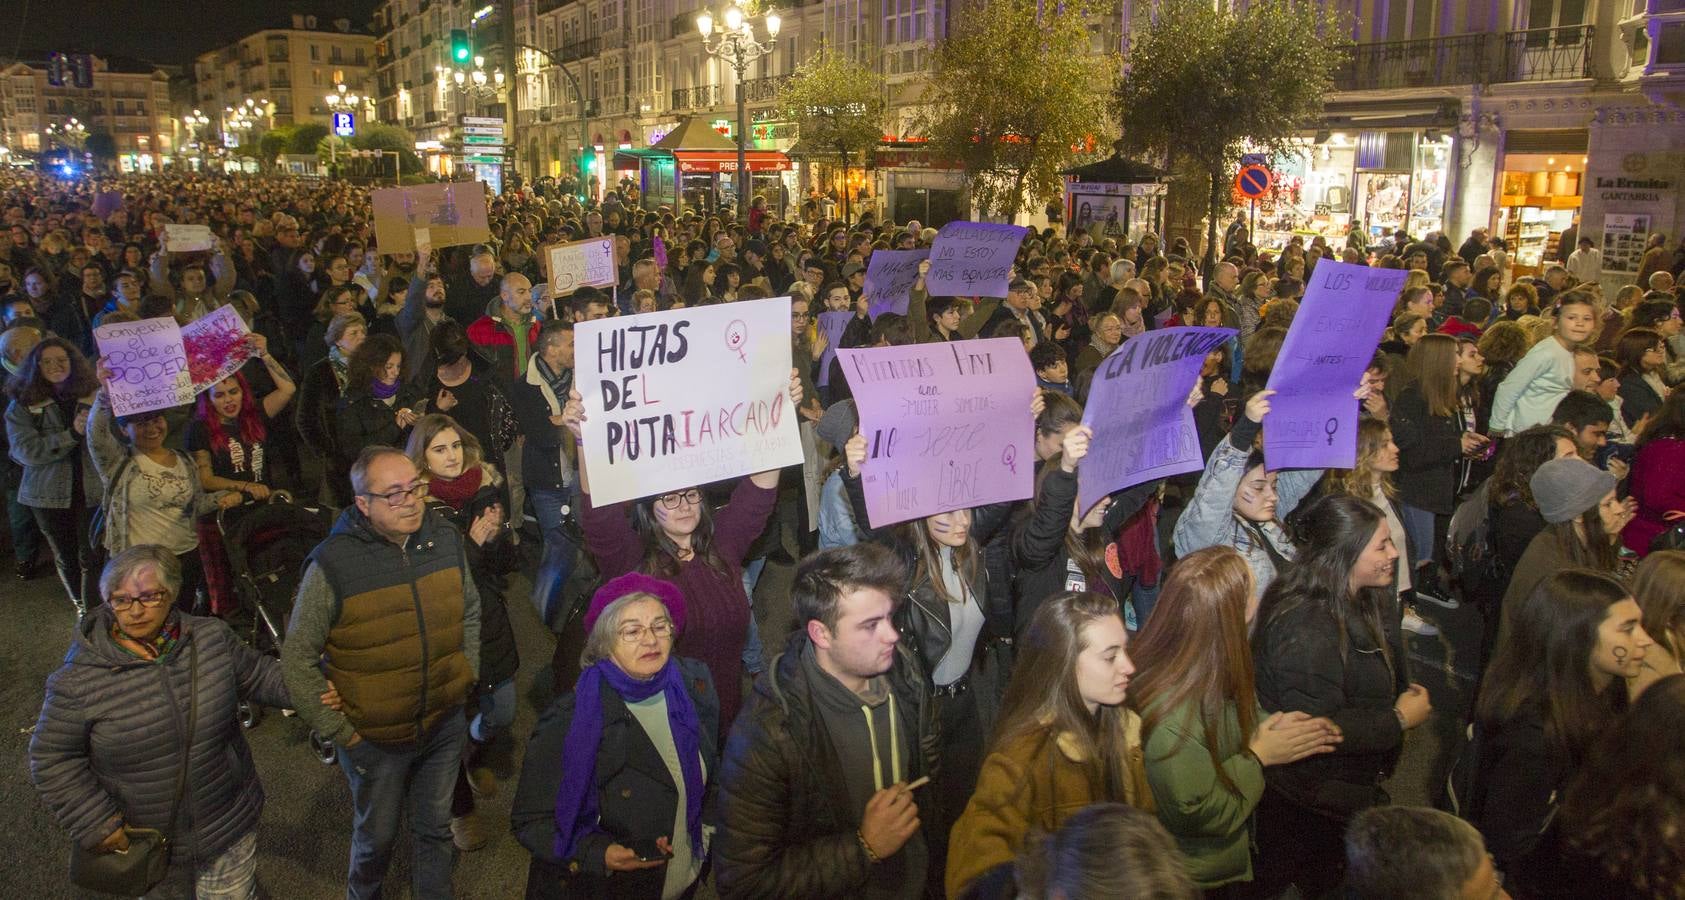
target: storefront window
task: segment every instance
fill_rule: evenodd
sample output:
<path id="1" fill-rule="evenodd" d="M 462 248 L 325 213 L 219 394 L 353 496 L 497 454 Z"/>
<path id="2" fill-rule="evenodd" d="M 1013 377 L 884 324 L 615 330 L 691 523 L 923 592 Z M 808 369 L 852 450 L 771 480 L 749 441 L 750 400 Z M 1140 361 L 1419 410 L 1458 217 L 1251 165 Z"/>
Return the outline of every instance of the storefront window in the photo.
<path id="1" fill-rule="evenodd" d="M 1451 137 L 1438 136 L 1431 140 L 1419 135 L 1416 145 L 1415 166 L 1412 175 L 1410 221 L 1406 229 L 1411 236 L 1420 237 L 1430 232 L 1443 231 L 1446 200 L 1447 163 L 1451 150 Z"/>

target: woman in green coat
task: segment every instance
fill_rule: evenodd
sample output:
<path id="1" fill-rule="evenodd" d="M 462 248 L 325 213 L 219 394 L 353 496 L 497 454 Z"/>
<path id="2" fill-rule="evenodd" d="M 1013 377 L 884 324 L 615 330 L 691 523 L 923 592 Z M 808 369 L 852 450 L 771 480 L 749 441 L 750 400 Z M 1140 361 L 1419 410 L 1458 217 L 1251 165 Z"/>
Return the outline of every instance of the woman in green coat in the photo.
<path id="1" fill-rule="evenodd" d="M 1137 670 L 1130 701 L 1141 714 L 1146 773 L 1161 821 L 1176 840 L 1194 880 L 1207 891 L 1251 880 L 1250 818 L 1264 791 L 1263 766 L 1282 764 L 1334 750 L 1341 737 L 1334 723 L 1299 712 L 1264 713 L 1256 701 L 1249 632 L 1256 609 L 1251 571 L 1239 553 L 1227 546 L 1212 546 L 1186 556 L 1172 567 L 1151 620 L 1136 642 Z"/>

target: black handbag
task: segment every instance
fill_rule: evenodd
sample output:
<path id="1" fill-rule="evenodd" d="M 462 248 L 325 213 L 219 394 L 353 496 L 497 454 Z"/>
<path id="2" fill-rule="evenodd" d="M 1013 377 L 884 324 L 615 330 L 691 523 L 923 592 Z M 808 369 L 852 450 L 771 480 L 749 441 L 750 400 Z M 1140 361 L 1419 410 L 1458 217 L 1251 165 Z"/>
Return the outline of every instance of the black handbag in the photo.
<path id="1" fill-rule="evenodd" d="M 79 888 L 129 897 L 141 897 L 163 880 L 168 869 L 171 852 L 170 839 L 158 828 L 125 828 L 129 841 L 129 848 L 123 851 L 103 852 L 81 848 L 79 843 L 72 846 L 69 869 L 71 882 Z M 189 641 L 190 667 L 190 706 L 182 761 L 178 774 L 168 822 L 174 824 L 185 786 L 196 722 L 197 702 L 196 684 L 198 664 L 196 643 Z"/>

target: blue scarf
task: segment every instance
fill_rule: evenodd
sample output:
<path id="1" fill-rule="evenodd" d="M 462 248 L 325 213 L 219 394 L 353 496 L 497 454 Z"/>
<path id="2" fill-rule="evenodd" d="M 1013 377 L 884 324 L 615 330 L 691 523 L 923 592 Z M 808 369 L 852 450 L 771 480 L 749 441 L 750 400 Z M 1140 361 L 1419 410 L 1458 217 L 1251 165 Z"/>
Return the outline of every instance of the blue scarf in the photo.
<path id="1" fill-rule="evenodd" d="M 659 692 L 665 696 L 668 719 L 684 782 L 687 826 L 694 857 L 701 859 L 701 802 L 704 789 L 700 757 L 700 722 L 676 660 L 670 657 L 663 669 L 646 682 L 634 679 L 609 659 L 600 660 L 583 671 L 575 686 L 574 713 L 564 741 L 562 764 L 563 774 L 555 806 L 557 832 L 554 850 L 559 861 L 571 858 L 582 836 L 599 830 L 595 765 L 603 730 L 601 687 L 605 681 L 627 704 L 646 700 Z"/>

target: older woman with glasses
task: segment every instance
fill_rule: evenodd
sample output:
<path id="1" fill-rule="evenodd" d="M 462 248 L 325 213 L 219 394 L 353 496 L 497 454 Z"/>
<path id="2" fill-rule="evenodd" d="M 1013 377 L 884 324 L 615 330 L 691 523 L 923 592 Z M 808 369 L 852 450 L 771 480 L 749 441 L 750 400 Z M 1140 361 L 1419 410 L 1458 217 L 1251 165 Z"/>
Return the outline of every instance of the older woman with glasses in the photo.
<path id="1" fill-rule="evenodd" d="M 181 570 L 172 551 L 153 545 L 136 545 L 114 556 L 98 579 L 105 602 L 84 618 L 65 662 L 47 681 L 44 703 L 29 745 L 30 776 L 42 799 L 82 852 L 128 852 L 147 828 L 162 832 L 172 846 L 168 869 L 158 890 L 173 895 L 255 898 L 256 828 L 265 797 L 236 713 L 242 700 L 281 708 L 292 706 L 277 660 L 246 645 L 220 620 L 183 614 L 172 602 L 181 588 Z M 135 893 L 153 894 L 154 885 L 137 885 Z"/>
<path id="2" fill-rule="evenodd" d="M 511 815 L 515 836 L 532 854 L 526 898 L 688 898 L 694 894 L 712 834 L 713 789 L 707 777 L 718 770 L 719 702 L 706 665 L 673 655 L 674 642 L 686 625 L 686 602 L 674 583 L 631 572 L 609 581 L 593 595 L 583 620 L 589 636 L 581 657 L 582 674 L 572 693 L 558 698 L 542 717 L 529 741 Z"/>

